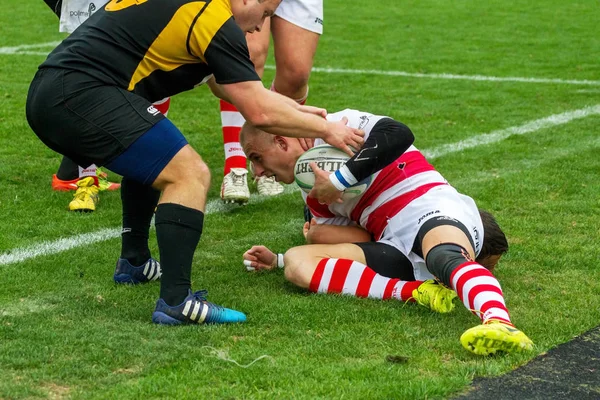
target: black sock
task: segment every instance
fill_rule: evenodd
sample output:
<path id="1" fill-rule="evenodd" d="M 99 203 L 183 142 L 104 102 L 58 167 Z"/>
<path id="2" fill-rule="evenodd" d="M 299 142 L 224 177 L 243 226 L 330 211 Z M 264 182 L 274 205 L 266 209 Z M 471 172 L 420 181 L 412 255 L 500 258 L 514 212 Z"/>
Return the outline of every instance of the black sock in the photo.
<path id="1" fill-rule="evenodd" d="M 181 304 L 187 295 L 191 285 L 191 267 L 194 253 L 200 239 L 203 227 L 204 213 L 198 210 L 171 203 L 159 204 L 156 212 L 155 221 L 162 273 L 161 280 L 160 296 L 168 305 L 173 306 Z"/>
<path id="2" fill-rule="evenodd" d="M 73 161 L 65 156 L 64 156 L 62 160 L 58 170 L 56 174 L 59 180 L 73 180 L 79 178 L 79 166 Z"/>
<path id="3" fill-rule="evenodd" d="M 149 230 L 152 217 L 160 196 L 160 192 L 152 187 L 124 177 L 121 183 L 121 194 L 123 213 L 123 224 L 121 258 L 127 259 L 133 266 L 139 266 L 143 264 L 150 258 L 151 254 L 148 246 Z"/>

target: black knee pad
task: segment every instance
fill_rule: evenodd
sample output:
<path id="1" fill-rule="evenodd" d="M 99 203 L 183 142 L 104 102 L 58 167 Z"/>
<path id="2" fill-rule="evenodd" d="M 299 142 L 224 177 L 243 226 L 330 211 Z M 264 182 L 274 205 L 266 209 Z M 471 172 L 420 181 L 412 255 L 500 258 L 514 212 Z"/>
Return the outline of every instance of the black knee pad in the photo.
<path id="1" fill-rule="evenodd" d="M 459 265 L 472 260 L 467 250 L 463 247 L 459 245 L 451 243 L 444 243 L 434 246 L 428 253 L 426 259 L 426 264 L 429 272 L 437 278 L 444 284 L 449 287 L 451 287 L 450 277 L 452 273 Z"/>

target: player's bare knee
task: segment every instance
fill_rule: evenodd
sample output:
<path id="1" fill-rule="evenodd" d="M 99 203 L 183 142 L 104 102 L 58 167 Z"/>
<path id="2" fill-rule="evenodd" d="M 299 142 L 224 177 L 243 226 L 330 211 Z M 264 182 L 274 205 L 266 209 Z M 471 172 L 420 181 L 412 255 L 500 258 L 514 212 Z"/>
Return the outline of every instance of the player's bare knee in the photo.
<path id="1" fill-rule="evenodd" d="M 301 91 L 306 87 L 307 87 L 310 75 L 310 66 L 305 66 L 300 63 L 288 63 L 282 71 L 278 69 L 276 73 L 275 89 L 279 92 L 287 96 L 292 96 L 292 98 L 304 95 L 306 93 L 298 93 Z"/>
<path id="2" fill-rule="evenodd" d="M 191 172 L 194 177 L 190 179 L 194 179 L 202 186 L 207 190 L 210 186 L 211 174 L 210 169 L 207 164 L 203 161 L 201 157 L 197 157 L 199 158 L 194 162 L 194 166 Z"/>
<path id="3" fill-rule="evenodd" d="M 284 255 L 284 264 L 285 266 L 284 273 L 286 280 L 298 286 L 305 288 L 309 286 L 311 277 L 307 275 L 306 269 L 304 267 L 306 261 L 302 255 L 303 252 L 298 248 L 291 248 Z"/>
<path id="4" fill-rule="evenodd" d="M 161 173 L 154 186 L 161 190 L 165 190 L 169 187 L 180 187 L 188 190 L 199 191 L 206 194 L 210 185 L 210 169 L 198 154 L 192 151 L 193 153 L 187 152 L 187 154 L 178 154 L 178 158 L 173 160 Z"/>
<path id="5" fill-rule="evenodd" d="M 196 190 L 208 191 L 210 184 L 210 170 L 204 161 L 199 157 L 190 160 L 186 163 L 185 168 L 178 170 L 177 184 L 182 184 L 187 186 Z"/>

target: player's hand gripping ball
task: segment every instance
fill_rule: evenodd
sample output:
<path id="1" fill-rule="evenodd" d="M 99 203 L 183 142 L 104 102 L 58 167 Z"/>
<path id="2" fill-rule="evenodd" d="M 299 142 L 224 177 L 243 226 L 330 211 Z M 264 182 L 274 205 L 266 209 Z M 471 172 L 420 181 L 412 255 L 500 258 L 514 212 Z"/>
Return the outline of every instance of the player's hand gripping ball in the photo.
<path id="1" fill-rule="evenodd" d="M 317 166 L 325 171 L 332 173 L 341 168 L 350 158 L 348 155 L 341 150 L 328 144 L 323 144 L 312 148 L 301 155 L 295 164 L 294 173 L 296 183 L 307 195 L 311 190 L 315 181 L 315 176 L 313 171 L 310 166 L 310 162 L 315 162 Z M 346 189 L 342 198 L 345 201 L 356 197 L 362 195 L 365 191 L 371 178 L 370 177 Z"/>

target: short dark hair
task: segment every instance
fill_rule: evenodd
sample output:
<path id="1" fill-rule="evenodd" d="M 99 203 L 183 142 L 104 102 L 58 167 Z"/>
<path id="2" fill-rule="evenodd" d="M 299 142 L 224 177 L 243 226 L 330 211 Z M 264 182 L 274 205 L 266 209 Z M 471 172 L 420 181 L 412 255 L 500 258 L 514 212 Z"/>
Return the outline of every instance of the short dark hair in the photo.
<path id="1" fill-rule="evenodd" d="M 481 250 L 477 258 L 485 258 L 491 256 L 499 256 L 507 252 L 509 248 L 508 242 L 504 233 L 491 213 L 484 210 L 479 210 L 484 230 L 484 238 Z"/>

